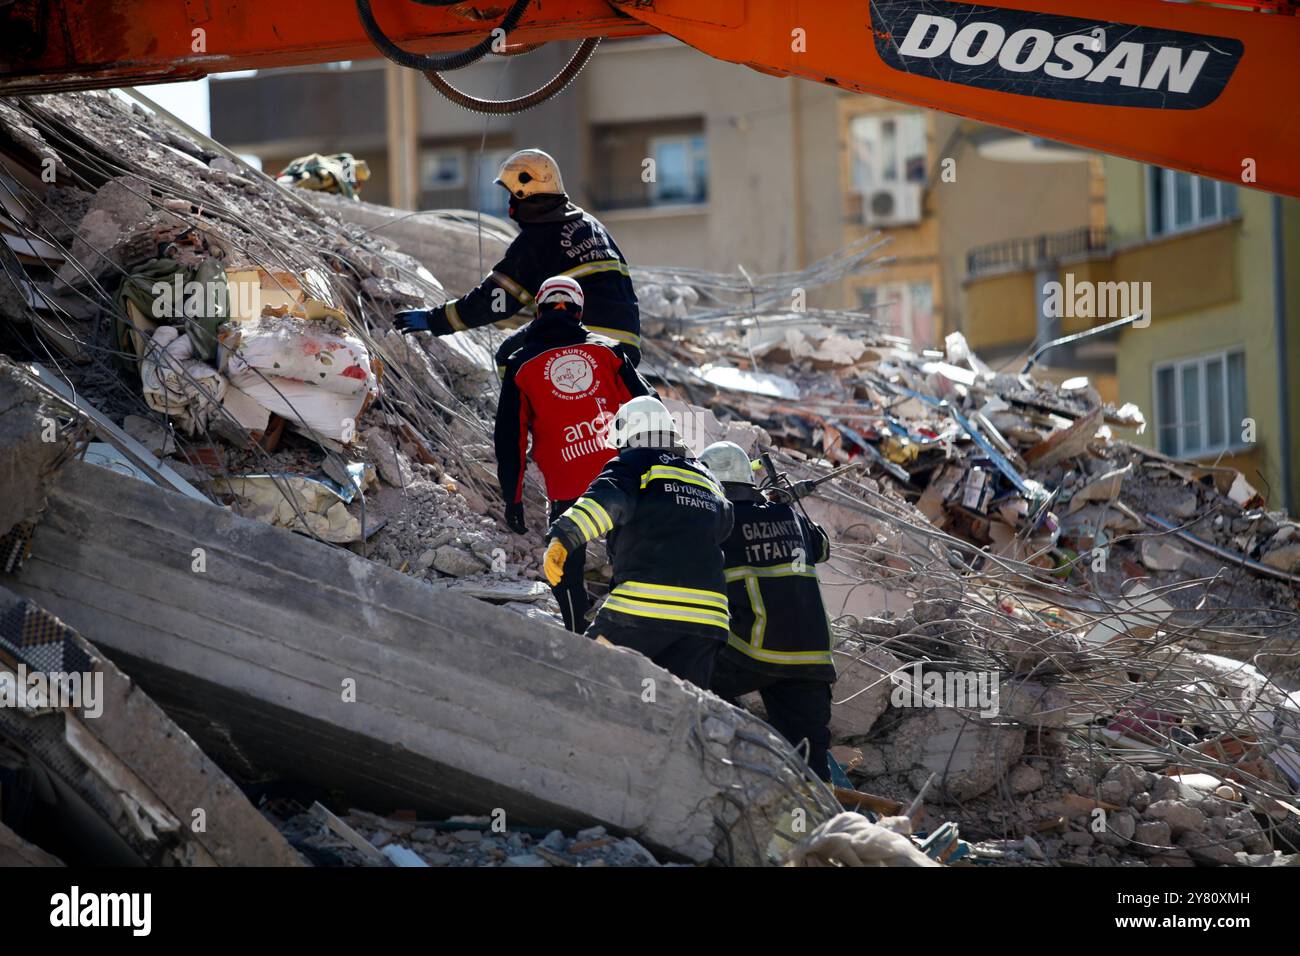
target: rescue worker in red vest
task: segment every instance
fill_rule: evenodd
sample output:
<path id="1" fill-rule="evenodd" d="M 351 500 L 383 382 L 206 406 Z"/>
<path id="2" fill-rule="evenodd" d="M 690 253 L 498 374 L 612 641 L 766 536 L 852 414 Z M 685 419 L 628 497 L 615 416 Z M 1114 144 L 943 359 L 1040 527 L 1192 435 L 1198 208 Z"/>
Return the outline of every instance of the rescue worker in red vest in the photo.
<path id="1" fill-rule="evenodd" d="M 732 509 L 720 485 L 699 462 L 691 458 L 667 409 L 654 397 L 638 397 L 624 405 L 610 425 L 609 442 L 620 451 L 578 500 L 551 525 L 544 567 L 548 580 L 555 584 L 571 550 L 606 534 L 613 570 L 610 594 L 595 617 L 591 631 L 613 644 L 634 649 L 681 678 L 707 689 L 716 653 L 725 643 L 729 621 L 721 544 L 731 530 Z"/>
<path id="2" fill-rule="evenodd" d="M 520 225 L 520 232 L 488 276 L 472 292 L 431 310 L 408 310 L 397 313 L 394 324 L 401 332 L 429 331 L 438 336 L 503 321 L 523 310 L 532 311 L 537 290 L 546 278 L 561 274 L 576 279 L 584 290 L 591 322 L 589 330 L 623 344 L 633 365 L 640 364 L 639 308 L 625 258 L 604 225 L 567 198 L 557 162 L 541 149 L 518 150 L 504 161 L 495 182 L 510 194 L 508 215 Z M 508 338 L 497 352 L 498 370 L 503 373 L 506 358 L 522 345 L 522 328 Z"/>
<path id="3" fill-rule="evenodd" d="M 829 539 L 825 531 L 786 502 L 770 501 L 756 489 L 750 459 L 738 445 L 723 440 L 703 450 L 700 459 L 722 483 L 735 511 L 734 527 L 724 546 L 731 631 L 715 665 L 711 687 L 715 694 L 733 703 L 743 694 L 759 691 L 771 725 L 794 746 L 808 740 L 808 765 L 822 780 L 830 780 L 828 750 L 830 742 L 831 686 L 837 678 L 831 655 L 832 637 L 814 565 L 829 559 Z"/>
<path id="4" fill-rule="evenodd" d="M 537 294 L 537 316 L 524 329 L 517 349 L 508 357 L 495 422 L 495 447 L 507 525 L 518 534 L 527 532 L 522 501 L 526 451 L 531 434 L 531 457 L 541 471 L 550 503 L 551 522 L 568 509 L 617 452 L 604 442 L 607 423 L 629 399 L 652 392 L 633 366 L 619 342 L 592 334 L 583 324 L 585 292 L 576 280 L 566 276 L 555 276 L 543 282 Z M 575 547 L 569 551 L 561 580 L 552 584 L 566 627 L 578 634 L 585 629 L 588 600 L 583 577 L 586 547 Z"/>

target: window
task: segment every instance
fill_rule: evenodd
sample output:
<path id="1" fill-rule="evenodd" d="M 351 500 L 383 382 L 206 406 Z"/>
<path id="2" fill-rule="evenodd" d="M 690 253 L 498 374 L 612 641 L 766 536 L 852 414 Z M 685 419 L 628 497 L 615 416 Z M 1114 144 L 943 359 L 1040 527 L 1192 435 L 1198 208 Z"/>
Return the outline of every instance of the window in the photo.
<path id="1" fill-rule="evenodd" d="M 709 200 L 709 170 L 708 139 L 703 116 L 695 116 L 592 125 L 588 170 L 588 195 L 594 207 L 603 210 L 678 207 L 686 214 L 695 214 Z"/>
<path id="2" fill-rule="evenodd" d="M 1243 420 L 1246 416 L 1246 385 L 1244 351 L 1237 350 L 1159 365 L 1155 370 L 1155 399 L 1158 449 L 1163 453 L 1180 456 L 1198 456 L 1230 449 L 1239 444 Z"/>
<path id="3" fill-rule="evenodd" d="M 927 177 L 925 120 L 921 113 L 887 113 L 858 116 L 851 120 L 849 130 L 851 165 L 851 191 L 866 195 L 885 185 L 906 182 L 924 184 Z"/>
<path id="4" fill-rule="evenodd" d="M 857 289 L 860 307 L 885 325 L 890 333 L 907 338 L 922 348 L 931 345 L 934 331 L 933 318 L 933 292 L 931 283 L 887 283 Z"/>
<path id="5" fill-rule="evenodd" d="M 422 190 L 428 191 L 460 188 L 464 186 L 465 174 L 465 154 L 462 148 L 433 148 L 422 150 L 420 157 L 420 182 Z"/>
<path id="6" fill-rule="evenodd" d="M 1165 235 L 1232 218 L 1238 214 L 1236 185 L 1204 178 L 1183 172 L 1150 166 L 1149 171 L 1149 233 L 1153 236 Z"/>
<path id="7" fill-rule="evenodd" d="M 655 181 L 650 184 L 650 198 L 653 205 L 682 203 L 701 204 L 708 200 L 708 158 L 704 135 L 655 136 L 649 140 L 650 154 L 655 162 Z"/>
<path id="8" fill-rule="evenodd" d="M 472 200 L 478 210 L 484 213 L 504 217 L 508 216 L 509 195 L 506 190 L 494 183 L 500 167 L 512 150 L 487 150 L 478 158 L 476 179 L 472 186 Z"/>

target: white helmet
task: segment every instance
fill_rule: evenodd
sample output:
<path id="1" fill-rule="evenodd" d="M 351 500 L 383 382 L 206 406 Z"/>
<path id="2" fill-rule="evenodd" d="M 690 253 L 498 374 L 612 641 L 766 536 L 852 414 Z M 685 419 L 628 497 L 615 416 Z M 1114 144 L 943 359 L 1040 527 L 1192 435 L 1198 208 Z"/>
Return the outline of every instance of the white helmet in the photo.
<path id="1" fill-rule="evenodd" d="M 671 414 L 659 400 L 650 396 L 638 396 L 623 404 L 609 424 L 606 437 L 607 444 L 615 449 L 634 448 L 669 448 L 682 441 Z"/>
<path id="2" fill-rule="evenodd" d="M 504 161 L 494 182 L 502 186 L 516 199 L 523 199 L 535 195 L 557 195 L 565 193 L 558 164 L 548 153 L 537 149 L 524 149 L 515 152 Z"/>
<path id="3" fill-rule="evenodd" d="M 751 460 L 741 447 L 731 441 L 719 441 L 708 446 L 699 456 L 700 460 L 718 480 L 724 483 L 737 483 L 753 486 L 755 482 Z"/>
<path id="4" fill-rule="evenodd" d="M 543 282 L 536 295 L 536 302 L 539 309 L 547 306 L 560 309 L 572 313 L 574 317 L 581 318 L 585 299 L 581 285 L 569 276 L 560 275 L 549 278 Z"/>

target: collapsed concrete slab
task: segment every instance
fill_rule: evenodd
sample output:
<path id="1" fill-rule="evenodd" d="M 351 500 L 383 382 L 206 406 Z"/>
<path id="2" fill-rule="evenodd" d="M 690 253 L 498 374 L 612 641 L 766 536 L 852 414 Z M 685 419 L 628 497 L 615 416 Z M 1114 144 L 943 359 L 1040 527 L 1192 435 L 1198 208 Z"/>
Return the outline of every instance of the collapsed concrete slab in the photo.
<path id="1" fill-rule="evenodd" d="M 0 823 L 0 867 L 22 867 L 26 866 L 59 867 L 64 865 L 61 860 L 23 839 L 2 823 Z"/>
<path id="2" fill-rule="evenodd" d="M 32 554 L 11 586 L 88 632 L 231 773 L 250 778 L 271 775 L 316 786 L 363 807 L 443 814 L 505 812 L 510 823 L 568 827 L 599 822 L 682 859 L 765 862 L 780 819 L 802 806 L 811 826 L 834 810 L 827 794 L 807 788 L 797 756 L 764 723 L 667 673 L 637 653 L 614 650 L 462 595 L 435 591 L 411 578 L 349 553 L 75 460 L 62 468 L 34 537 Z"/>
<path id="3" fill-rule="evenodd" d="M 43 506 L 53 472 L 72 444 L 60 430 L 59 416 L 64 414 L 56 398 L 35 388 L 29 372 L 0 356 L 0 490 L 0 536 L 15 526 L 33 519 Z"/>
<path id="4" fill-rule="evenodd" d="M 52 833 L 88 863 L 137 865 L 299 865 L 302 859 L 227 777 L 164 712 L 123 673 L 66 624 L 32 602 L 0 586 L 0 753 L 9 780 L 23 796 L 6 804 L 6 813 L 24 818 L 10 822 Z M 4 852 L 44 860 L 16 844 L 6 844 Z"/>

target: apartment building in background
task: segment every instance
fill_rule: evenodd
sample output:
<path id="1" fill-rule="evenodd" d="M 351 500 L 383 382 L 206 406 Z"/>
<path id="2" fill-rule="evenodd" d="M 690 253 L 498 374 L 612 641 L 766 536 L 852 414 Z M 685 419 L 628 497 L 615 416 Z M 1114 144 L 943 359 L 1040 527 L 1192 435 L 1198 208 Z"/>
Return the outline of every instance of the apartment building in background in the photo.
<path id="1" fill-rule="evenodd" d="M 796 270 L 875 230 L 890 236 L 888 266 L 822 290 L 809 290 L 809 305 L 866 308 L 921 345 L 941 345 L 944 333 L 962 327 L 962 277 L 969 248 L 1038 230 L 1048 220 L 1056 230 L 1087 225 L 1089 213 L 1087 161 L 1018 165 L 990 159 L 973 145 L 977 136 L 997 133 L 990 127 L 816 84 L 772 77 L 712 59 L 665 37 L 604 44 L 571 86 L 544 106 L 512 117 L 485 118 L 449 104 L 416 74 L 377 61 L 272 72 L 214 81 L 211 94 L 213 134 L 240 152 L 257 155 L 271 173 L 302 153 L 348 151 L 368 161 L 373 175 L 361 193 L 368 200 L 411 208 L 456 207 L 504 213 L 505 195 L 490 183 L 502 158 L 515 148 L 537 144 L 560 160 L 570 194 L 606 221 L 631 261 L 733 272 L 740 264 L 752 273 Z M 489 59 L 446 77 L 478 96 L 502 98 L 535 88 L 561 68 L 569 49 L 555 44 L 523 57 Z M 943 178 L 945 158 L 954 159 L 956 182 Z"/>
<path id="2" fill-rule="evenodd" d="M 1104 157 L 1105 220 L 1086 231 L 1046 231 L 972 250 L 967 262 L 965 331 L 986 358 L 1003 339 L 1045 341 L 1101 325 L 1142 309 L 1143 321 L 1104 338 L 1084 341 L 1044 356 L 1044 372 L 1057 380 L 1087 374 L 1109 401 L 1136 403 L 1148 417 L 1148 431 L 1131 439 L 1163 453 L 1237 467 L 1264 494 L 1271 507 L 1295 507 L 1300 500 L 1300 445 L 1294 436 L 1300 413 L 1300 283 L 1300 203 L 1233 184 L 1113 157 Z M 1093 295 L 1092 314 L 1062 314 L 1046 305 L 1053 290 L 1064 290 L 1064 301 Z"/>
<path id="3" fill-rule="evenodd" d="M 604 44 L 569 89 L 543 106 L 516 116 L 486 118 L 449 104 L 416 74 L 377 61 L 269 72 L 212 82 L 212 134 L 241 153 L 256 154 L 271 173 L 302 153 L 348 151 L 369 162 L 373 175 L 362 197 L 406 208 L 470 208 L 503 215 L 506 196 L 490 182 L 503 156 L 524 145 L 541 146 L 559 159 L 570 195 L 604 219 L 633 263 L 756 273 L 795 270 L 877 230 L 889 238 L 884 266 L 808 294 L 809 305 L 865 308 L 920 346 L 942 346 L 945 334 L 958 330 L 993 367 L 1016 372 L 1038 344 L 1110 321 L 1113 315 L 1052 315 L 1046 304 L 1051 283 L 1150 283 L 1152 324 L 1047 352 L 1037 370 L 1058 381 L 1083 375 L 1111 402 L 1135 401 L 1152 422 L 1142 440 L 1168 452 L 1233 462 L 1281 504 L 1284 443 L 1275 329 L 1280 321 L 1293 327 L 1287 351 L 1291 381 L 1296 381 L 1300 281 L 1279 281 L 1300 255 L 1300 215 L 1293 200 L 1281 202 L 1280 228 L 1274 228 L 1274 201 L 1264 194 L 1051 144 L 960 118 L 792 79 L 775 78 L 718 61 L 664 37 Z M 561 68 L 569 48 L 555 43 L 523 57 L 485 60 L 446 78 L 476 95 L 503 99 L 536 88 Z M 1244 417 L 1257 423 L 1254 443 L 1238 441 Z M 1300 421 L 1300 389 L 1290 389 L 1290 422 Z M 1300 497 L 1292 467 L 1293 503 Z"/>

